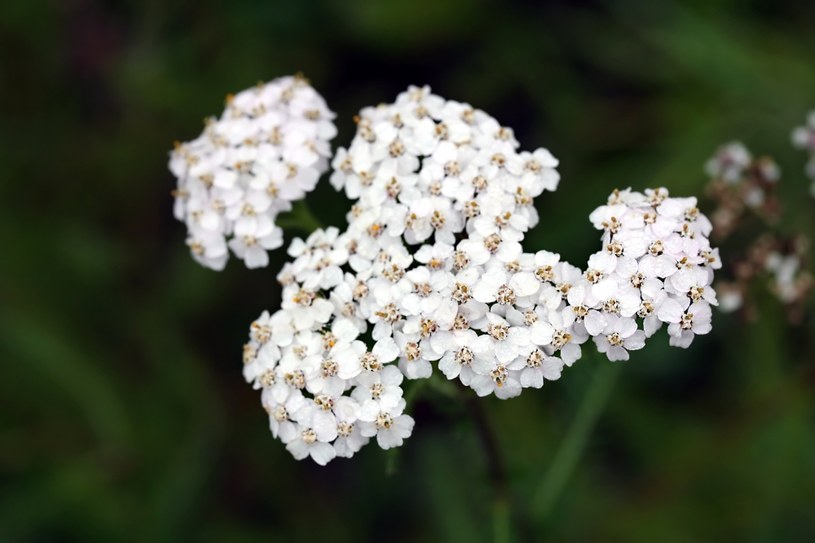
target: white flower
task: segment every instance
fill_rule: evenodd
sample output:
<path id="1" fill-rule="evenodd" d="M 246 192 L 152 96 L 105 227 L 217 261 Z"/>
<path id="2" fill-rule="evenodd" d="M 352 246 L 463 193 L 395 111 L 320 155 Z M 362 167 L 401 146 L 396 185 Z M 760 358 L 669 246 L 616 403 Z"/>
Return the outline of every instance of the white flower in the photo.
<path id="1" fill-rule="evenodd" d="M 801 270 L 802 263 L 801 258 L 798 254 L 783 254 L 773 250 L 767 257 L 765 268 L 773 274 L 772 286 L 773 290 L 776 295 L 782 302 L 789 303 L 801 298 L 801 291 L 805 292 L 808 287 L 806 286 L 807 282 L 802 279 L 807 272 Z"/>
<path id="2" fill-rule="evenodd" d="M 475 373 L 470 385 L 474 390 L 478 396 L 485 396 L 493 393 L 498 397 L 504 399 L 516 396 L 520 394 L 522 390 L 519 378 L 519 371 L 508 369 L 508 363 L 500 361 L 496 359 L 485 357 L 477 357 L 473 365 L 473 369 Z"/>
<path id="3" fill-rule="evenodd" d="M 365 344 L 361 341 L 354 341 L 354 342 L 337 350 L 334 359 L 337 364 L 336 374 L 340 378 L 344 380 L 352 379 L 358 376 L 362 371 L 362 358 L 366 353 L 366 349 Z"/>
<path id="4" fill-rule="evenodd" d="M 281 308 L 289 312 L 291 316 L 292 323 L 295 329 L 300 330 L 304 330 L 312 327 L 315 323 L 324 324 L 330 319 L 333 311 L 333 304 L 323 298 L 318 297 L 315 292 L 306 289 L 298 288 L 295 284 L 285 288 L 283 294 L 283 300 L 281 304 Z"/>
<path id="5" fill-rule="evenodd" d="M 291 418 L 292 414 L 297 412 L 306 405 L 307 401 L 299 390 L 294 390 L 284 385 L 276 387 L 274 391 L 265 388 L 262 397 L 262 402 L 269 415 L 270 427 L 272 433 L 274 437 L 279 437 L 284 442 L 288 442 L 295 438 L 297 431 L 297 426 Z"/>
<path id="6" fill-rule="evenodd" d="M 531 339 L 530 330 L 524 326 L 513 326 L 499 315 L 494 312 L 488 312 L 487 316 L 486 334 L 479 337 L 476 342 L 491 347 L 483 349 L 492 353 L 498 361 L 507 363 L 518 356 L 526 354 L 534 348 Z"/>
<path id="7" fill-rule="evenodd" d="M 368 442 L 368 438 L 362 436 L 357 423 L 360 409 L 359 404 L 353 399 L 346 396 L 339 396 L 333 404 L 332 409 L 336 423 L 336 431 L 337 437 L 333 444 L 337 455 L 343 457 L 350 457 L 359 450 L 362 446 Z"/>
<path id="8" fill-rule="evenodd" d="M 423 339 L 419 333 L 406 334 L 398 332 L 393 335 L 401 352 L 398 367 L 408 379 L 422 379 L 430 377 L 432 373 L 432 369 L 431 360 L 436 360 L 441 357 L 430 348 L 428 340 Z"/>
<path id="9" fill-rule="evenodd" d="M 540 347 L 549 345 L 552 343 L 555 332 L 555 330 L 551 324 L 542 318 L 539 317 L 535 322 L 528 326 L 531 341 L 535 345 Z"/>
<path id="10" fill-rule="evenodd" d="M 361 405 L 360 416 L 365 420 L 372 420 L 381 411 L 388 411 L 395 410 L 400 404 L 403 394 L 401 386 L 403 375 L 396 366 L 389 365 L 379 372 L 368 372 L 361 374 L 357 381 L 357 385 L 352 395 Z"/>
<path id="11" fill-rule="evenodd" d="M 406 438 L 411 436 L 415 422 L 413 418 L 406 414 L 402 414 L 395 417 L 388 413 L 384 412 L 379 414 L 373 422 L 373 426 L 376 430 L 376 436 L 378 445 L 383 449 L 388 449 L 401 446 Z"/>
<path id="12" fill-rule="evenodd" d="M 690 345 L 695 336 L 709 333 L 712 327 L 711 322 L 712 314 L 709 303 L 703 301 L 691 303 L 689 299 L 668 299 L 663 303 L 658 315 L 662 321 L 669 323 L 668 330 L 671 345 L 686 348 Z"/>
<path id="13" fill-rule="evenodd" d="M 718 305 L 715 290 L 709 285 L 710 277 L 705 269 L 698 268 L 686 268 L 680 270 L 666 281 L 666 288 L 670 293 L 685 296 L 694 301 L 704 300 L 712 305 Z"/>
<path id="14" fill-rule="evenodd" d="M 228 253 L 226 240 L 222 234 L 201 229 L 194 229 L 191 233 L 186 242 L 191 249 L 191 253 L 194 259 L 201 264 L 214 270 L 219 271 L 224 268 L 228 259 Z"/>
<path id="15" fill-rule="evenodd" d="M 607 324 L 602 333 L 594 338 L 596 344 L 599 351 L 606 354 L 610 361 L 614 361 L 629 360 L 629 350 L 637 350 L 643 348 L 645 343 L 645 334 L 642 330 L 638 330 L 636 322 L 630 318 L 619 317 L 615 315 L 611 315 L 607 317 Z"/>
<path id="16" fill-rule="evenodd" d="M 338 425 L 338 437 L 333 444 L 337 456 L 341 457 L 350 458 L 366 444 L 368 443 L 370 438 L 362 435 L 359 423 L 350 423 L 339 420 Z"/>
<path id="17" fill-rule="evenodd" d="M 229 241 L 229 246 L 238 257 L 244 260 L 249 269 L 268 266 L 268 251 L 281 246 L 283 242 L 282 230 L 274 224 L 265 216 L 262 220 L 240 223 L 236 224 L 235 237 Z"/>
<path id="18" fill-rule="evenodd" d="M 295 459 L 301 460 L 309 456 L 319 465 L 325 465 L 336 456 L 336 452 L 333 446 L 329 443 L 317 439 L 316 432 L 311 428 L 299 425 L 295 434 L 291 440 L 287 442 L 286 448 L 293 455 Z"/>
<path id="19" fill-rule="evenodd" d="M 545 379 L 552 381 L 560 378 L 564 363 L 562 359 L 554 356 L 548 356 L 540 350 L 535 350 L 525 358 L 521 357 L 517 360 L 524 366 L 520 371 L 520 383 L 523 388 L 542 388 Z"/>
<path id="20" fill-rule="evenodd" d="M 438 332 L 431 340 L 434 348 L 437 352 L 444 353 L 439 362 L 439 368 L 449 380 L 459 378 L 464 385 L 469 386 L 473 376 L 472 364 L 476 357 L 486 357 L 490 355 L 482 350 L 486 345 L 476 343 L 477 335 L 473 330 L 468 330 Z"/>
<path id="21" fill-rule="evenodd" d="M 792 141 L 794 146 L 811 152 L 815 152 L 815 111 L 811 111 L 807 117 L 807 122 L 805 126 L 795 128 L 792 133 Z"/>
<path id="22" fill-rule="evenodd" d="M 806 174 L 813 180 L 810 186 L 810 195 L 815 198 L 815 111 L 808 113 L 806 125 L 795 129 L 792 133 L 792 141 L 794 146 L 809 152 L 810 157 L 805 170 Z"/>
<path id="23" fill-rule="evenodd" d="M 744 298 L 742 290 L 738 285 L 730 283 L 718 282 L 716 285 L 716 289 L 718 293 L 719 304 L 719 310 L 726 313 L 730 313 L 736 311 L 742 307 L 744 303 Z"/>
<path id="24" fill-rule="evenodd" d="M 740 181 L 746 169 L 752 160 L 752 156 L 743 144 L 739 142 L 732 142 L 722 146 L 717 150 L 716 155 L 709 160 L 705 166 L 705 170 L 708 175 L 715 178 L 721 178 L 728 182 L 733 183 Z"/>
<path id="25" fill-rule="evenodd" d="M 489 267 L 473 287 L 473 296 L 478 302 L 489 303 L 496 302 L 500 304 L 515 304 L 518 297 L 530 296 L 538 291 L 540 285 L 531 272 L 521 272 L 509 275 L 503 265 L 494 265 Z"/>
<path id="26" fill-rule="evenodd" d="M 588 340 L 588 334 L 583 330 L 575 326 L 575 316 L 574 311 L 570 308 L 566 308 L 561 311 L 549 311 L 547 318 L 554 329 L 553 339 L 551 345 L 553 352 L 558 352 L 565 365 L 570 366 L 581 357 L 582 353 L 581 344 Z"/>
<path id="27" fill-rule="evenodd" d="M 333 411 L 336 402 L 337 402 L 339 395 L 333 396 L 329 394 L 319 393 L 294 415 L 295 418 L 300 425 L 312 429 L 317 440 L 324 442 L 333 442 L 337 437 L 337 430 L 338 422 Z"/>

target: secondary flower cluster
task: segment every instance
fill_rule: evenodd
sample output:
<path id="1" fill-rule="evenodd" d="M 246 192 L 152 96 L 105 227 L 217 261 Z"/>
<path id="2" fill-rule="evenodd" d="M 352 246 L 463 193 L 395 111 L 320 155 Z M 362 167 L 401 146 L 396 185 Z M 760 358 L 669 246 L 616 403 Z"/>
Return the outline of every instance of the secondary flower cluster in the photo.
<path id="1" fill-rule="evenodd" d="M 709 196 L 715 201 L 717 206 L 711 217 L 714 227 L 714 236 L 718 239 L 724 239 L 737 229 L 746 210 L 751 210 L 765 220 L 774 221 L 781 211 L 776 191 L 781 174 L 780 169 L 771 157 L 754 158 L 748 149 L 740 142 L 731 142 L 720 147 L 712 158 L 706 163 L 705 170 L 711 179 L 707 189 Z"/>
<path id="2" fill-rule="evenodd" d="M 176 144 L 168 166 L 177 179 L 174 213 L 177 219 L 186 223 L 188 230 L 187 244 L 196 260 L 204 266 L 218 270 L 223 269 L 229 257 L 228 248 L 251 269 L 268 265 L 268 251 L 283 245 L 282 230 L 274 224 L 278 213 L 291 209 L 291 202 L 303 198 L 306 192 L 313 190 L 321 174 L 327 170 L 331 152 L 329 142 L 337 133 L 332 120 L 335 116 L 327 107 L 321 96 L 301 77 L 283 77 L 227 97 L 225 110 L 219 119 L 209 118 L 202 134 L 193 141 Z"/>
<path id="3" fill-rule="evenodd" d="M 361 110 L 353 144 L 335 154 L 331 183 L 354 200 L 345 232 L 332 227 L 290 244 L 292 259 L 277 276 L 283 287 L 281 310 L 264 314 L 253 324 L 244 351 L 244 377 L 261 391 L 273 432 L 297 459 L 309 456 L 322 465 L 336 456 L 350 457 L 374 436 L 382 449 L 400 445 L 412 433 L 413 419 L 406 414 L 402 380 L 428 378 L 436 367 L 447 379 L 456 379 L 482 396 L 512 397 L 556 378 L 581 356 L 581 345 L 591 338 L 611 360 L 624 360 L 664 323 L 668 323 L 671 345 L 688 346 L 695 336 L 710 331 L 710 306 L 717 301 L 710 285 L 719 261 L 707 238 L 712 225 L 698 212 L 695 199 L 669 198 L 666 190 L 616 191 L 590 218 L 603 233 L 601 250 L 591 257 L 585 272 L 549 252 L 523 253 L 520 242 L 539 219 L 532 200 L 545 190 L 554 191 L 558 185 L 557 161 L 545 148 L 523 153 L 510 130 L 482 111 L 431 94 L 429 88 L 411 88 L 391 104 Z"/>
<path id="4" fill-rule="evenodd" d="M 748 210 L 753 211 L 761 232 L 752 243 L 732 258 L 732 277 L 718 282 L 716 288 L 721 294 L 721 310 L 727 312 L 741 310 L 743 315 L 753 319 L 758 311 L 748 294 L 752 283 L 759 281 L 767 281 L 769 289 L 787 308 L 787 316 L 793 323 L 802 319 L 804 302 L 813 284 L 812 276 L 805 268 L 804 256 L 807 252 L 808 242 L 804 236 L 796 236 L 788 239 L 773 232 L 775 223 L 782 211 L 777 190 L 781 170 L 769 156 L 754 159 L 743 143 L 733 142 L 720 147 L 704 167 L 711 179 L 706 190 L 717 205 L 711 215 L 714 239 L 724 240 L 737 230 L 744 231 Z M 809 126 L 796 129 L 793 133 L 793 143 L 815 154 L 815 114 L 812 114 Z M 815 157 L 807 167 L 811 175 L 815 175 Z"/>
<path id="5" fill-rule="evenodd" d="M 758 238 L 743 254 L 733 260 L 730 267 L 734 276 L 727 280 L 717 281 L 716 288 L 720 294 L 721 310 L 725 312 L 741 311 L 742 315 L 750 319 L 758 318 L 758 308 L 750 295 L 751 285 L 759 281 L 766 283 L 769 290 L 786 308 L 785 314 L 790 322 L 797 323 L 803 320 L 806 299 L 815 284 L 812 274 L 806 268 L 806 256 L 809 250 L 809 243 L 805 236 L 799 235 L 789 239 L 782 239 L 771 233 L 766 233 Z"/>
<path id="6" fill-rule="evenodd" d="M 815 198 L 815 111 L 811 111 L 808 116 L 806 125 L 795 129 L 792 133 L 792 141 L 795 146 L 808 152 L 810 157 L 806 167 L 806 173 L 812 180 L 810 187 L 810 194 Z"/>
<path id="7" fill-rule="evenodd" d="M 590 217 L 595 227 L 603 231 L 603 249 L 590 257 L 582 286 L 587 295 L 568 296 L 569 303 L 577 310 L 581 304 L 590 308 L 585 317 L 586 330 L 593 337 L 600 351 L 606 353 L 610 360 L 628 360 L 626 349 L 642 348 L 644 339 L 654 334 L 666 322 L 671 345 L 686 348 L 690 345 L 696 335 L 706 335 L 711 329 L 711 305 L 718 305 L 715 292 L 712 286 L 714 271 L 722 267 L 718 249 L 712 248 L 708 238 L 712 229 L 710 221 L 698 210 L 696 197 L 670 198 L 667 189 L 646 189 L 645 194 L 629 191 L 614 191 L 608 204 L 595 210 Z M 642 320 L 642 332 L 636 326 L 637 316 Z"/>

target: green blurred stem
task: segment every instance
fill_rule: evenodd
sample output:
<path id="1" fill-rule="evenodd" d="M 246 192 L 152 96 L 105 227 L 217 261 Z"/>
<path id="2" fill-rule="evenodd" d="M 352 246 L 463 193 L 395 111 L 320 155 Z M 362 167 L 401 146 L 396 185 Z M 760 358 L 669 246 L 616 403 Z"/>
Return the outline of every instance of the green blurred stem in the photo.
<path id="1" fill-rule="evenodd" d="M 586 392 L 576 415 L 543 478 L 532 496 L 531 508 L 536 518 L 543 522 L 547 519 L 580 460 L 620 373 L 619 364 L 605 362 L 598 368 Z"/>
<path id="2" fill-rule="evenodd" d="M 457 398 L 457 390 L 454 384 L 439 374 L 440 372 L 435 372 L 427 379 L 423 379 L 412 381 L 410 387 L 405 395 L 406 409 L 412 406 L 420 397 L 424 396 L 428 393 L 434 393 L 447 398 Z"/>
<path id="3" fill-rule="evenodd" d="M 507 474 L 498 441 L 483 406 L 485 400 L 474 395 L 471 390 L 462 386 L 457 386 L 452 382 L 441 376 L 438 372 L 434 372 L 429 379 L 421 380 L 414 382 L 405 397 L 406 405 L 412 406 L 418 398 L 430 391 L 448 398 L 457 398 L 463 401 L 473 420 L 484 452 L 493 499 L 492 510 L 492 523 L 493 541 L 497 543 L 507 543 L 511 541 L 511 510 Z M 394 456 L 388 467 L 392 472 L 396 461 Z"/>
<path id="4" fill-rule="evenodd" d="M 493 504 L 493 541 L 497 543 L 508 543 L 511 541 L 510 532 L 510 509 L 506 500 L 500 500 L 496 499 Z"/>
<path id="5" fill-rule="evenodd" d="M 404 397 L 405 401 L 405 412 L 409 412 L 417 401 L 421 398 L 430 394 L 437 394 L 446 398 L 456 398 L 458 392 L 455 386 L 438 372 L 434 372 L 430 378 L 412 381 Z M 387 451 L 386 470 L 386 475 L 393 475 L 398 469 L 398 465 L 401 447 L 397 447 Z"/>
<path id="6" fill-rule="evenodd" d="M 492 516 L 493 534 L 493 541 L 500 543 L 508 543 L 511 539 L 510 508 L 509 492 L 505 465 L 500 452 L 498 441 L 483 407 L 484 400 L 475 396 L 470 390 L 460 390 L 473 419 L 485 454 L 489 478 L 493 496 Z"/>
<path id="7" fill-rule="evenodd" d="M 277 218 L 277 225 L 283 228 L 292 228 L 301 230 L 305 232 L 310 233 L 320 228 L 324 228 L 322 222 L 313 214 L 305 200 L 300 200 L 293 203 L 292 210 L 288 213 L 282 215 Z"/>

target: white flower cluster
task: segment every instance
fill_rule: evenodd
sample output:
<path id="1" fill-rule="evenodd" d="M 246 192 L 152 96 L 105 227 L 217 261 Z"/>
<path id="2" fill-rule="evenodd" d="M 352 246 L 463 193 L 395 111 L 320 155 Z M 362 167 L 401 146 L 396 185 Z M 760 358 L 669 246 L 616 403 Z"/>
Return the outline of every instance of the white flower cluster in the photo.
<path id="1" fill-rule="evenodd" d="M 570 291 L 568 301 L 575 309 L 585 313 L 584 324 L 600 350 L 611 360 L 627 360 L 629 350 L 642 348 L 645 340 L 667 322 L 671 346 L 688 348 L 695 336 L 707 334 L 711 329 L 711 305 L 719 305 L 712 285 L 714 270 L 722 268 L 718 250 L 711 247 L 708 237 L 712 229 L 710 221 L 698 210 L 696 198 L 670 198 L 665 188 L 645 190 L 645 194 L 629 191 L 616 191 L 609 199 L 608 205 L 598 208 L 589 217 L 596 228 L 603 230 L 603 249 L 590 257 L 587 270 L 575 294 Z M 642 318 L 642 330 L 638 330 L 637 318 Z"/>
<path id="2" fill-rule="evenodd" d="M 431 94 L 428 88 L 411 88 L 391 104 L 362 110 L 351 147 L 337 151 L 331 183 L 355 200 L 344 233 L 335 228 L 315 231 L 306 241 L 294 240 L 288 252 L 293 258 L 277 276 L 283 286 L 281 309 L 254 322 L 244 352 L 244 377 L 262 391 L 262 402 L 270 417 L 272 431 L 297 459 L 309 456 L 322 465 L 336 456 L 350 457 L 374 436 L 382 449 L 398 446 L 411 434 L 414 421 L 405 411 L 402 380 L 428 378 L 436 365 L 446 378 L 458 380 L 479 394 L 509 398 L 556 378 L 581 356 L 581 345 L 591 337 L 612 361 L 627 359 L 629 350 L 642 348 L 645 338 L 667 322 L 672 344 L 686 347 L 696 335 L 710 331 L 710 303 L 717 303 L 711 285 L 712 270 L 720 266 L 717 253 L 707 242 L 711 224 L 698 212 L 695 199 L 668 198 L 667 190 L 617 192 L 590 217 L 603 232 L 603 249 L 592 257 L 585 272 L 547 251 L 524 253 L 519 242 L 539 218 L 532 201 L 543 191 L 557 189 L 557 160 L 545 149 L 521 153 L 511 131 L 484 112 Z"/>
<path id="3" fill-rule="evenodd" d="M 815 111 L 811 111 L 808 116 L 806 125 L 795 129 L 792 133 L 792 140 L 794 145 L 799 148 L 809 152 L 810 157 L 806 167 L 807 175 L 812 179 L 812 183 L 810 187 L 810 193 L 815 198 Z"/>
<path id="4" fill-rule="evenodd" d="M 337 132 L 332 120 L 335 116 L 327 107 L 323 99 L 302 77 L 283 77 L 227 97 L 226 109 L 219 119 L 209 118 L 203 133 L 193 141 L 177 145 L 170 158 L 169 168 L 177 178 L 174 213 L 177 219 L 186 223 L 188 230 L 187 244 L 196 260 L 204 266 L 217 270 L 223 269 L 229 256 L 228 248 L 251 268 L 268 266 L 268 251 L 281 246 L 283 242 L 282 230 L 274 224 L 278 213 L 291 209 L 291 202 L 303 198 L 306 192 L 313 190 L 321 174 L 327 170 L 331 152 L 329 142 Z"/>

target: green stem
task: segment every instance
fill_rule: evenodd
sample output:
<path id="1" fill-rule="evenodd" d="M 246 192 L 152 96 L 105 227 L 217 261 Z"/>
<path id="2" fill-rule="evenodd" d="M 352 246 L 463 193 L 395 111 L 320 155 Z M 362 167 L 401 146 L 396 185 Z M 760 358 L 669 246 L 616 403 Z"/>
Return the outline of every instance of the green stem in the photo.
<path id="1" fill-rule="evenodd" d="M 405 412 L 407 412 L 409 408 L 413 407 L 413 405 L 417 399 L 428 385 L 426 379 L 414 381 L 411 386 L 405 394 Z"/>
<path id="2" fill-rule="evenodd" d="M 412 381 L 404 397 L 405 401 L 405 411 L 407 414 L 418 400 L 429 393 L 434 393 L 449 398 L 455 398 L 457 392 L 456 388 L 438 372 L 434 372 L 429 379 L 421 379 Z M 386 468 L 386 475 L 393 475 L 398 469 L 401 448 L 394 448 L 387 451 Z"/>
<path id="3" fill-rule="evenodd" d="M 596 372 L 587 390 L 573 422 L 570 426 L 567 434 L 561 443 L 548 469 L 533 495 L 531 505 L 532 511 L 540 521 L 545 521 L 551 513 L 553 508 L 580 460 L 593 431 L 606 405 L 619 373 L 618 364 L 605 362 Z"/>
<path id="4" fill-rule="evenodd" d="M 318 229 L 323 228 L 322 222 L 313 214 L 305 200 L 300 200 L 293 203 L 292 210 L 288 213 L 282 215 L 277 218 L 277 224 L 283 228 L 291 228 L 301 230 L 305 232 L 310 233 Z"/>
<path id="5" fill-rule="evenodd" d="M 496 543 L 507 543 L 511 540 L 510 531 L 510 516 L 509 505 L 505 499 L 495 499 L 493 503 L 493 541 Z"/>
<path id="6" fill-rule="evenodd" d="M 497 439 L 483 406 L 484 400 L 473 395 L 472 391 L 461 388 L 459 392 L 472 416 L 485 456 L 493 499 L 492 512 L 493 542 L 502 543 L 508 543 L 511 539 L 511 519 L 509 487 L 506 469 Z"/>

